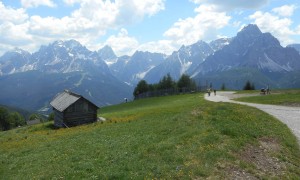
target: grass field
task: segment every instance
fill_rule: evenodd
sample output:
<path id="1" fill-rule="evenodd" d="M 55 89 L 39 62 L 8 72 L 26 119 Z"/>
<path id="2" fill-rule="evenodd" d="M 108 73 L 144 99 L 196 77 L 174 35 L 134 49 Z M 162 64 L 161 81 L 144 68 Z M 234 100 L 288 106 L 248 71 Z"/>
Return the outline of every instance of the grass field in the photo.
<path id="1" fill-rule="evenodd" d="M 296 89 L 292 90 L 273 90 L 270 95 L 262 95 L 247 97 L 243 97 L 235 99 L 235 100 L 239 101 L 255 103 L 266 104 L 282 105 L 289 106 L 296 106 L 300 107 L 300 89 Z M 238 93 L 255 93 L 259 94 L 259 91 L 242 91 Z"/>
<path id="2" fill-rule="evenodd" d="M 150 179 L 170 179 L 229 178 L 240 177 L 273 178 L 271 177 L 297 179 L 300 175 L 300 151 L 296 139 L 285 125 L 266 114 L 256 109 L 250 107 L 232 104 L 207 102 L 203 98 L 203 94 L 190 94 L 157 98 L 145 99 L 110 107 L 105 107 L 100 110 L 99 116 L 105 117 L 107 121 L 66 129 L 53 129 L 51 123 L 21 128 L 5 132 L 0 132 L 0 179 Z"/>

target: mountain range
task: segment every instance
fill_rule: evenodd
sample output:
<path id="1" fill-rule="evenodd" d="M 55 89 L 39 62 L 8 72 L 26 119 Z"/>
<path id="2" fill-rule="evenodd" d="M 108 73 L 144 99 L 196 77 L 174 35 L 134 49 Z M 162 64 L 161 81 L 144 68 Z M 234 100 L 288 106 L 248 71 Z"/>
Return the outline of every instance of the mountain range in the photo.
<path id="1" fill-rule="evenodd" d="M 174 80 L 178 80 L 182 74 L 188 74 L 195 80 L 198 85 L 205 86 L 212 84 L 214 88 L 219 88 L 224 83 L 228 89 L 241 89 L 248 79 L 259 88 L 269 85 L 274 88 L 289 88 L 300 87 L 300 44 L 293 44 L 283 48 L 277 39 L 269 33 L 262 33 L 256 25 L 250 24 L 242 29 L 235 37 L 218 39 L 207 43 L 200 40 L 193 44 L 181 47 L 178 51 L 174 51 L 171 55 L 156 53 L 137 51 L 131 56 L 117 56 L 111 47 L 105 46 L 97 51 L 91 51 L 75 40 L 61 41 L 56 41 L 46 46 L 41 46 L 37 52 L 31 53 L 17 48 L 4 54 L 0 59 L 0 104 L 25 108 L 29 110 L 49 110 L 49 101 L 58 93 L 65 89 L 69 89 L 84 96 L 99 106 L 104 106 L 123 102 L 124 98 L 131 99 L 134 86 L 143 79 L 150 83 L 156 83 L 164 76 L 169 73 Z"/>
<path id="2" fill-rule="evenodd" d="M 103 106 L 122 102 L 125 97 L 129 97 L 132 91 L 132 87 L 113 76 L 108 66 L 97 52 L 92 52 L 75 40 L 68 41 L 57 41 L 47 46 L 43 46 L 36 52 L 32 54 L 22 50 L 18 49 L 5 53 L 0 59 L 0 83 L 5 85 L 0 87 L 0 100 L 1 104 L 25 108 L 23 109 L 34 110 L 49 111 L 49 103 L 56 94 L 66 89 L 79 93 L 99 106 Z"/>

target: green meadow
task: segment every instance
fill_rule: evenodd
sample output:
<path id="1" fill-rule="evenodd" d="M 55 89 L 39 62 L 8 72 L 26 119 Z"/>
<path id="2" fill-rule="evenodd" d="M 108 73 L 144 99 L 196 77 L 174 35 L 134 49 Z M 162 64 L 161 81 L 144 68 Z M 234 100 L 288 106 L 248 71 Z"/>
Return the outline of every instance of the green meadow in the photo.
<path id="1" fill-rule="evenodd" d="M 243 91 L 238 93 L 257 93 L 258 95 L 259 96 L 243 97 L 234 99 L 238 101 L 239 101 L 255 103 L 264 104 L 282 105 L 287 106 L 296 106 L 300 107 L 300 89 L 294 89 L 290 90 L 275 90 L 271 91 L 271 94 L 267 95 L 259 95 L 259 91 Z"/>
<path id="2" fill-rule="evenodd" d="M 300 151 L 296 139 L 287 126 L 262 111 L 247 106 L 225 103 L 216 103 L 205 101 L 202 94 L 190 94 L 144 99 L 113 106 L 100 108 L 98 116 L 106 118 L 106 122 L 99 122 L 87 125 L 70 128 L 58 129 L 53 128 L 53 122 L 27 127 L 20 128 L 0 133 L 0 179 L 135 179 L 201 179 L 206 178 L 217 179 L 238 177 L 242 178 L 251 177 L 263 179 L 276 178 L 296 179 L 300 177 Z"/>

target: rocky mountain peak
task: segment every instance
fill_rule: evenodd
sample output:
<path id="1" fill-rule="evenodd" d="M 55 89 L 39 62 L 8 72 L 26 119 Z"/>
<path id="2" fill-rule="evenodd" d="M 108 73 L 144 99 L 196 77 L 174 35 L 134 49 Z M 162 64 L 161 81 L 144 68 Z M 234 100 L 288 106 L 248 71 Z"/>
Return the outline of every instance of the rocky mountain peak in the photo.
<path id="1" fill-rule="evenodd" d="M 65 40 L 67 41 L 59 40 L 58 40 L 54 42 L 51 44 L 49 45 L 56 48 L 58 47 L 63 48 L 73 49 L 76 48 L 76 49 L 85 47 L 81 45 L 80 42 L 77 41 L 72 39 L 70 40 Z"/>
<path id="2" fill-rule="evenodd" d="M 246 34 L 250 36 L 258 36 L 262 34 L 261 30 L 260 30 L 256 24 L 250 24 L 246 26 L 236 35 L 238 36 L 242 34 Z"/>
<path id="3" fill-rule="evenodd" d="M 16 48 L 18 47 L 15 48 L 12 50 L 8 52 L 13 53 L 17 53 L 23 55 L 30 55 L 30 53 L 29 52 L 24 50 L 20 48 Z"/>
<path id="4" fill-rule="evenodd" d="M 98 53 L 100 57 L 104 60 L 113 59 L 117 58 L 117 57 L 113 50 L 110 46 L 106 45 L 104 47 L 98 50 Z"/>
<path id="5" fill-rule="evenodd" d="M 231 42 L 232 38 L 221 38 L 210 42 L 209 45 L 214 51 L 217 51 L 221 49 L 225 46 L 229 44 Z"/>
<path id="6" fill-rule="evenodd" d="M 79 42 L 75 40 L 71 39 L 72 40 L 64 41 L 65 46 L 73 49 L 74 48 L 76 47 L 80 48 L 84 46 Z"/>

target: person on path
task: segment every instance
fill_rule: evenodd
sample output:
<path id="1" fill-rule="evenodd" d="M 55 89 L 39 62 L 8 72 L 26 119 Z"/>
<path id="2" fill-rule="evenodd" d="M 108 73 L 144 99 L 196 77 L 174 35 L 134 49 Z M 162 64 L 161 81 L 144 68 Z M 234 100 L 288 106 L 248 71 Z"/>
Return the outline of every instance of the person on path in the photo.
<path id="1" fill-rule="evenodd" d="M 208 96 L 210 96 L 211 89 L 209 89 L 211 88 L 207 89 Z"/>
<path id="2" fill-rule="evenodd" d="M 269 85 L 267 85 L 266 93 L 269 94 L 270 94 L 270 92 Z"/>
<path id="3" fill-rule="evenodd" d="M 214 95 L 216 96 L 216 89 L 212 90 L 214 91 Z"/>

